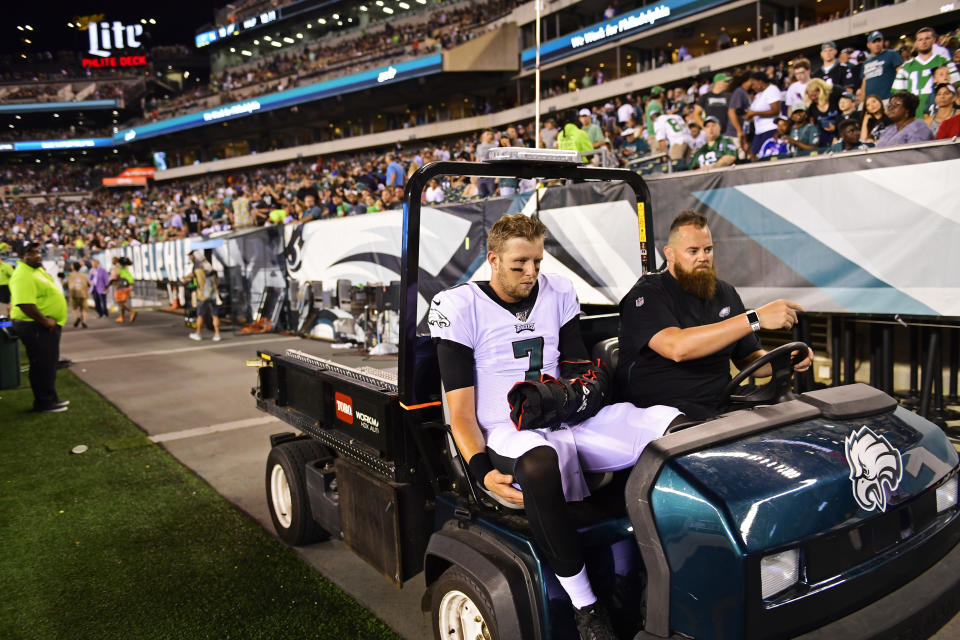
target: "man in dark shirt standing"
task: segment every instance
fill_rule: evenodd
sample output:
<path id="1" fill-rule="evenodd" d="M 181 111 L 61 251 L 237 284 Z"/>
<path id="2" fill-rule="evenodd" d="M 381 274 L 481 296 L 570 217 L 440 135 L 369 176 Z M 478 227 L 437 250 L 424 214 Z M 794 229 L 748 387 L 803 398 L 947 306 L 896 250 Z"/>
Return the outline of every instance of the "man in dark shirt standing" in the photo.
<path id="1" fill-rule="evenodd" d="M 843 71 L 837 59 L 837 50 L 836 45 L 832 40 L 821 44 L 820 53 L 822 63 L 811 75 L 811 77 L 821 79 L 835 87 L 843 87 L 842 76 Z"/>
<path id="2" fill-rule="evenodd" d="M 198 235 L 200 232 L 201 223 L 203 215 L 202 212 L 197 203 L 197 198 L 191 198 L 187 207 L 185 208 L 184 213 L 188 235 Z"/>
<path id="3" fill-rule="evenodd" d="M 693 112 L 699 117 L 702 126 L 703 119 L 712 115 L 720 125 L 720 132 L 726 131 L 729 120 L 729 96 L 728 91 L 732 77 L 725 73 L 721 72 L 714 75 L 711 90 L 699 97 Z"/>
<path id="4" fill-rule="evenodd" d="M 716 278 L 712 238 L 705 216 L 692 211 L 678 213 L 671 226 L 668 243 L 664 250 L 668 270 L 642 276 L 620 303 L 620 352 L 616 384 L 624 399 L 642 407 L 660 404 L 675 406 L 692 419 L 707 419 L 716 414 L 721 392 L 730 379 L 730 361 L 740 369 L 765 354 L 756 335 L 760 329 L 790 329 L 796 322 L 801 306 L 786 300 L 778 300 L 748 312 L 733 286 Z M 813 356 L 812 350 L 806 359 L 794 366 L 798 372 L 810 368 Z M 768 364 L 757 371 L 757 378 L 772 375 Z"/>

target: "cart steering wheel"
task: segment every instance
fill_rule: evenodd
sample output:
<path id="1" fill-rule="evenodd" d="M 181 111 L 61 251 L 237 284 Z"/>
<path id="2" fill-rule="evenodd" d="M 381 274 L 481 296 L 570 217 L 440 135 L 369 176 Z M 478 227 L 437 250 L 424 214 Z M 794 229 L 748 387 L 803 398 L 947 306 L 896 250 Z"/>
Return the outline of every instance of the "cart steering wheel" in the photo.
<path id="1" fill-rule="evenodd" d="M 730 404 L 746 404 L 751 405 L 780 403 L 797 397 L 791 389 L 794 371 L 793 366 L 808 356 L 809 348 L 806 343 L 798 341 L 785 344 L 763 355 L 746 366 L 727 384 L 720 397 L 720 407 Z M 751 375 L 770 362 L 773 371 L 771 380 L 766 384 L 759 387 L 741 386 Z"/>

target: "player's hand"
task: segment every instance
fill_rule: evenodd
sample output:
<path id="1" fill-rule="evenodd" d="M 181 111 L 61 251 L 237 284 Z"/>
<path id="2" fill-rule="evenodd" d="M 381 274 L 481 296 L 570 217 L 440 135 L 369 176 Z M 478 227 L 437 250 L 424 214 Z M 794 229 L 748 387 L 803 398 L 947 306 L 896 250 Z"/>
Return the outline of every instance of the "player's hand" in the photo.
<path id="1" fill-rule="evenodd" d="M 492 470 L 485 476 L 483 484 L 490 491 L 510 503 L 519 506 L 523 506 L 523 494 L 512 486 L 513 480 L 513 476 L 501 473 L 496 470 Z"/>
<path id="2" fill-rule="evenodd" d="M 790 329 L 798 322 L 797 311 L 803 311 L 801 306 L 791 301 L 780 299 L 756 309 L 760 322 L 761 328 L 769 330 Z"/>
<path id="3" fill-rule="evenodd" d="M 814 353 L 812 349 L 808 347 L 808 354 L 804 359 L 794 365 L 794 371 L 799 372 L 807 371 L 812 365 L 814 357 Z M 800 352 L 795 350 L 791 355 L 792 358 L 797 357 Z"/>

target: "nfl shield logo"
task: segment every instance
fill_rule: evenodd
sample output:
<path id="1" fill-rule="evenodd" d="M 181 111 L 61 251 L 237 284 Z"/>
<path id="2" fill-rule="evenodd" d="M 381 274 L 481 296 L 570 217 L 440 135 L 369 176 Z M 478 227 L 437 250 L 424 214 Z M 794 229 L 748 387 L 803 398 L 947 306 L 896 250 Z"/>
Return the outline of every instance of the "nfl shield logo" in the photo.
<path id="1" fill-rule="evenodd" d="M 644 297 L 638 297 L 636 300 L 635 304 L 637 308 L 642 307 L 644 303 Z"/>

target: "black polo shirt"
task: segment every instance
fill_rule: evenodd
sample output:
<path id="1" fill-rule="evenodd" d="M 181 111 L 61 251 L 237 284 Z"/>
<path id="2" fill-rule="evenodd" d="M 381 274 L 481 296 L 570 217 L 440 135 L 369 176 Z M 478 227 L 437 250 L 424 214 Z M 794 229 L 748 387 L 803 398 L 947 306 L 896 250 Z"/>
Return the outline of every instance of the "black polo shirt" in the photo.
<path id="1" fill-rule="evenodd" d="M 735 289 L 727 283 L 718 280 L 715 296 L 709 300 L 702 300 L 684 291 L 668 271 L 642 276 L 620 303 L 619 358 L 616 377 L 617 389 L 621 398 L 642 407 L 660 404 L 677 407 L 694 419 L 705 419 L 713 415 L 721 392 L 730 379 L 730 361 L 738 362 L 761 348 L 758 338 L 752 333 L 708 356 L 695 360 L 677 363 L 661 356 L 648 346 L 649 340 L 663 329 L 673 327 L 684 329 L 719 322 L 746 312 L 744 306 Z"/>

